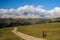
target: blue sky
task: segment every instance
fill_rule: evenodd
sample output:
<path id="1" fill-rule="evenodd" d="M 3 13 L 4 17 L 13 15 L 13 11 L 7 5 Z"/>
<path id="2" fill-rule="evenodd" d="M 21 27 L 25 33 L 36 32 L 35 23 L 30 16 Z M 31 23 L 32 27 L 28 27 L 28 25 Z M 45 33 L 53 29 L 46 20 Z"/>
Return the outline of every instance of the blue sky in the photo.
<path id="1" fill-rule="evenodd" d="M 50 18 L 55 18 L 60 17 L 60 0 L 0 0 L 0 15 L 3 19 L 5 14 L 7 17 L 14 17 L 15 16 L 19 18 L 39 18 L 43 17 Z M 33 6 L 32 7 L 32 5 L 33 5 Z M 25 14 L 25 12 L 26 12 L 26 13 Z"/>
<path id="2" fill-rule="evenodd" d="M 38 5 L 45 6 L 43 8 L 47 10 L 50 10 L 54 8 L 55 7 L 60 7 L 60 0 L 0 0 L 0 9 L 3 8 L 1 9 L 6 9 L 15 8 L 15 9 L 21 6 L 27 5 L 31 5 L 38 6 Z"/>

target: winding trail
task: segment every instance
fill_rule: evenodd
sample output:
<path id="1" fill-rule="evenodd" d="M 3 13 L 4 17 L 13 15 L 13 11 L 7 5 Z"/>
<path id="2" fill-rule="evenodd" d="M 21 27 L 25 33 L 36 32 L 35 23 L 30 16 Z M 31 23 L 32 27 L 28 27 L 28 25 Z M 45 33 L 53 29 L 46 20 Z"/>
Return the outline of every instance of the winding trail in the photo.
<path id="1" fill-rule="evenodd" d="M 25 40 L 46 40 L 42 38 L 38 38 L 25 34 L 18 31 L 17 32 L 17 27 L 15 27 L 12 31 L 14 34 L 20 37 Z"/>

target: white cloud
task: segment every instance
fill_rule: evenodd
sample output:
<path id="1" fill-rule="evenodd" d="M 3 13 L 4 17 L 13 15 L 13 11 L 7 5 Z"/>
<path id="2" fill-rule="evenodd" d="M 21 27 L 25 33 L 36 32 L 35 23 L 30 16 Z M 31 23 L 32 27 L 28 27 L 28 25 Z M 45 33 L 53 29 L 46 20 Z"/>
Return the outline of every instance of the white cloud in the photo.
<path id="1" fill-rule="evenodd" d="M 44 16 L 45 17 L 49 18 L 53 18 L 60 17 L 60 7 L 55 7 L 55 8 L 51 10 L 47 10 L 43 9 L 43 6 L 38 6 L 36 7 L 32 5 L 33 6 L 29 5 L 31 6 L 25 5 L 25 6 L 17 8 L 18 9 L 0 9 L 0 14 L 4 14 L 2 15 L 3 17 L 6 13 L 9 17 L 14 17 L 15 14 L 16 18 L 40 18 Z"/>
<path id="2" fill-rule="evenodd" d="M 8 11 L 8 9 L 0 9 L 0 13 L 7 13 Z"/>
<path id="3" fill-rule="evenodd" d="M 9 12 L 11 13 L 15 13 L 17 11 L 14 9 L 10 9 Z"/>
<path id="4" fill-rule="evenodd" d="M 60 7 L 55 7 L 54 9 L 50 10 L 49 10 L 46 12 L 51 15 L 48 16 L 51 18 L 55 18 L 60 17 Z"/>

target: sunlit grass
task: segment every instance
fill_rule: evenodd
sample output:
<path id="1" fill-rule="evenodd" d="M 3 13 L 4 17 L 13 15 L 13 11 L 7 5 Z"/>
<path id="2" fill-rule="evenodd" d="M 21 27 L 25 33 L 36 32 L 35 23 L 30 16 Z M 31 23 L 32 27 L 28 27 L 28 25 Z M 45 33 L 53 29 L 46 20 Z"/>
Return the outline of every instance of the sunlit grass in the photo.
<path id="1" fill-rule="evenodd" d="M 25 26 L 17 26 L 18 30 L 16 30 L 26 34 L 40 38 L 42 38 L 42 30 L 45 30 L 47 32 L 47 36 L 46 39 L 49 40 L 60 40 L 60 23 L 47 23 L 43 24 L 37 24 Z M 15 28 L 13 27 L 9 27 L 11 28 L 4 28 L 0 29 L 0 40 L 22 40 L 24 39 L 20 38 L 13 33 L 12 34 L 12 30 Z"/>
<path id="2" fill-rule="evenodd" d="M 18 31 L 19 31 L 26 34 L 34 36 L 40 38 L 42 38 L 42 30 L 45 30 L 47 33 L 47 38 L 45 39 L 52 40 L 60 40 L 60 23 L 47 23 L 45 24 L 37 24 L 26 26 L 20 26 L 18 27 Z"/>
<path id="3" fill-rule="evenodd" d="M 12 30 L 15 28 L 10 27 L 12 28 L 6 28 L 0 29 L 0 40 L 24 40 L 18 37 L 14 34 L 13 35 Z"/>

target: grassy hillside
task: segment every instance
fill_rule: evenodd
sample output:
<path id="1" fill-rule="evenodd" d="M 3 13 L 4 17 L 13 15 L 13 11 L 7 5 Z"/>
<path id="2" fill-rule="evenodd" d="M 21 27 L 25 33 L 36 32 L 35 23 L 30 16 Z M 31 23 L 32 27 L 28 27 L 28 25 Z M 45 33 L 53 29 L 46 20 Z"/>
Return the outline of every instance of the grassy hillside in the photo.
<path id="1" fill-rule="evenodd" d="M 20 26 L 18 27 L 18 31 L 22 32 L 26 34 L 34 36 L 40 38 L 42 38 L 42 30 L 45 30 L 47 33 L 47 39 L 50 40 L 60 40 L 60 23 L 48 23 L 44 24 L 38 24 L 26 26 Z"/>
<path id="2" fill-rule="evenodd" d="M 18 28 L 18 32 L 19 31 L 26 34 L 34 36 L 40 38 L 42 38 L 42 30 L 45 30 L 47 33 L 47 39 L 50 40 L 60 40 L 60 23 L 47 23 L 45 24 L 37 24 L 25 26 L 20 26 L 16 27 Z M 0 29 L 0 40 L 22 40 L 24 39 L 17 37 L 14 33 L 13 35 L 12 31 L 14 28 L 15 27 L 12 27 L 8 28 L 4 28 Z"/>
<path id="3" fill-rule="evenodd" d="M 4 29 L 0 29 L 0 40 L 24 40 L 20 38 L 18 38 L 14 33 L 13 35 L 12 30 L 15 28 L 2 28 Z"/>

